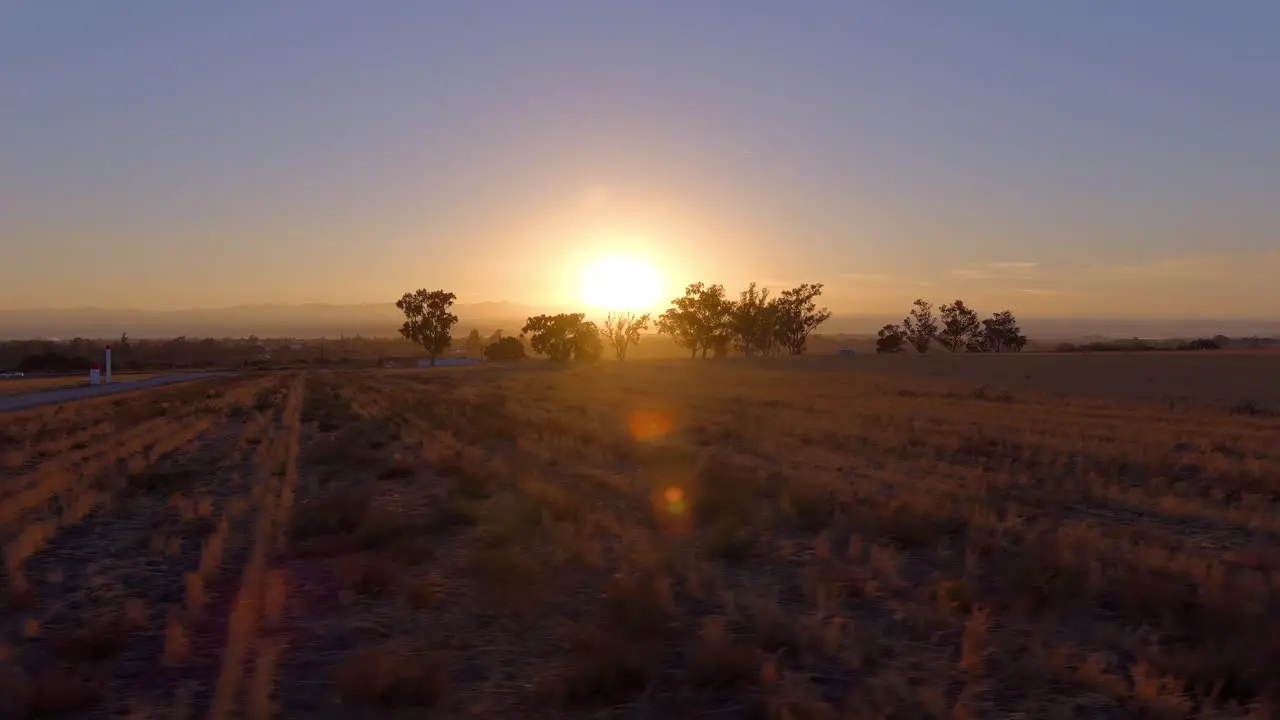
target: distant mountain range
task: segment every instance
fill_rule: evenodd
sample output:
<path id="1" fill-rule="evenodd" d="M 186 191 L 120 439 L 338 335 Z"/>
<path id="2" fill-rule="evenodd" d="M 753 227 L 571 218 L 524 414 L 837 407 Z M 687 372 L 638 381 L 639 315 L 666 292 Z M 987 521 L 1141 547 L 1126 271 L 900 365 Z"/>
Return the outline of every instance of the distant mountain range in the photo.
<path id="1" fill-rule="evenodd" d="M 265 304 L 203 309 L 157 310 L 91 308 L 0 310 L 0 339 L 59 338 L 118 338 L 123 332 L 134 338 L 187 336 L 192 337 L 285 337 L 308 338 L 349 336 L 394 337 L 402 319 L 393 303 L 360 304 Z M 1232 336 L 1280 336 L 1280 321 L 1240 319 L 1156 319 L 1021 317 L 1023 331 L 1035 340 L 1131 337 L 1157 338 L 1210 336 L 1216 334 Z M 474 327 L 485 333 L 498 329 L 516 333 L 529 315 L 570 311 L 563 308 L 534 307 L 507 302 L 484 302 L 456 305 L 454 309 L 459 318 L 458 330 L 466 332 Z M 902 316 L 838 313 L 820 328 L 823 334 L 873 335 L 883 324 L 900 321 Z"/>

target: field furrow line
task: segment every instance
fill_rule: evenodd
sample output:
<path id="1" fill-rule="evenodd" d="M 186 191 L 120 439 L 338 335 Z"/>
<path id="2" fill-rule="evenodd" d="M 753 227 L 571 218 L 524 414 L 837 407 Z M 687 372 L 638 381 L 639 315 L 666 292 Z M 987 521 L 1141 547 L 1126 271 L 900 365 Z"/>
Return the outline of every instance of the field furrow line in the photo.
<path id="1" fill-rule="evenodd" d="M 278 653 L 273 644 L 260 642 L 258 635 L 264 624 L 279 619 L 283 594 L 272 590 L 280 579 L 268 569 L 272 554 L 280 545 L 292 506 L 294 488 L 298 478 L 297 463 L 301 412 L 305 391 L 305 377 L 300 375 L 290 385 L 282 418 L 282 428 L 270 438 L 263 464 L 258 468 L 257 487 L 261 489 L 261 509 L 255 525 L 250 556 L 241 577 L 240 585 L 230 610 L 220 672 L 209 716 L 215 720 L 236 717 L 247 689 L 253 717 L 269 717 L 270 699 L 260 695 L 270 691 L 272 668 Z M 245 688 L 250 667 L 256 667 L 255 679 L 249 688 Z"/>

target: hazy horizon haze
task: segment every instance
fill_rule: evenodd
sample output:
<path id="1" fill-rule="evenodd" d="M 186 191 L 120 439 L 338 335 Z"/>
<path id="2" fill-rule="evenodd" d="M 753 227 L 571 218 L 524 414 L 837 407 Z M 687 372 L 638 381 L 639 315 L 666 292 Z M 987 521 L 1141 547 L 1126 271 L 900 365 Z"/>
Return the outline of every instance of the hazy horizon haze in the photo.
<path id="1" fill-rule="evenodd" d="M 635 5 L 565 2 L 507 5 L 385 3 L 363 8 L 336 1 L 178 5 L 153 1 L 107 4 L 82 1 L 12 4 L 0 10 L 0 309 L 111 307 L 160 310 L 282 303 L 390 303 L 407 289 L 444 286 L 465 303 L 504 301 L 533 306 L 574 306 L 583 265 L 614 254 L 636 255 L 655 265 L 672 297 L 690 281 L 722 282 L 734 293 L 753 280 L 772 286 L 825 282 L 824 303 L 840 313 L 902 314 L 917 295 L 941 303 L 959 297 L 986 312 L 1007 307 L 1026 316 L 1274 318 L 1280 305 L 1280 144 L 1273 139 L 1280 122 L 1280 5 L 1258 1 L 1219 6 L 1193 2 L 966 3 L 962 6 L 660 2 Z"/>

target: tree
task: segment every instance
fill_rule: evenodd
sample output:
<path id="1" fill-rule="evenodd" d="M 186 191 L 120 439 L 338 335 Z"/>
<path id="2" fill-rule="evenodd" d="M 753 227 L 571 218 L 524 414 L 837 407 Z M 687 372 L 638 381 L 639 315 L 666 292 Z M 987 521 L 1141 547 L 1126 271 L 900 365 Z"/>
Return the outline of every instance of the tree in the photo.
<path id="1" fill-rule="evenodd" d="M 530 336 L 530 344 L 534 352 L 546 355 L 553 361 L 562 362 L 574 358 L 580 360 L 593 360 L 599 357 L 602 347 L 597 326 L 591 322 L 584 321 L 585 315 L 581 313 L 566 314 L 562 313 L 553 316 L 545 314 L 528 318 L 520 334 Z"/>
<path id="2" fill-rule="evenodd" d="M 579 324 L 573 335 L 573 356 L 576 361 L 584 361 L 593 362 L 599 360 L 603 352 L 603 344 L 599 328 L 594 322 L 586 321 Z"/>
<path id="3" fill-rule="evenodd" d="M 953 304 L 944 305 L 939 308 L 942 327 L 937 337 L 939 342 L 953 353 L 966 348 L 970 345 L 971 340 L 981 332 L 981 326 L 977 312 L 965 305 L 962 301 L 957 299 Z"/>
<path id="4" fill-rule="evenodd" d="M 913 308 L 903 322 L 902 327 L 906 339 L 920 354 L 927 354 L 930 344 L 937 334 L 937 321 L 932 312 L 932 304 L 918 298 L 913 304 Z"/>
<path id="5" fill-rule="evenodd" d="M 483 353 L 486 361 L 509 361 L 526 359 L 526 354 L 524 346 L 520 339 L 515 337 L 506 337 L 498 340 L 485 347 Z"/>
<path id="6" fill-rule="evenodd" d="M 818 309 L 814 300 L 821 295 L 823 284 L 819 283 L 810 284 L 806 283 L 792 289 L 783 291 L 777 299 L 776 306 L 775 336 L 779 343 L 793 355 L 800 355 L 805 351 L 808 335 L 832 315 L 826 307 Z"/>
<path id="7" fill-rule="evenodd" d="M 504 333 L 502 329 L 497 329 L 490 335 L 485 344 L 490 345 L 499 341 L 503 339 Z"/>
<path id="8" fill-rule="evenodd" d="M 485 346 L 478 329 L 473 328 L 467 336 L 464 347 L 468 356 L 473 356 L 482 354 Z"/>
<path id="9" fill-rule="evenodd" d="M 1020 329 L 1011 311 L 1004 310 L 982 321 L 981 340 L 975 344 L 985 351 L 996 352 L 1020 352 L 1027 343 L 1027 337 L 1021 333 Z"/>
<path id="10" fill-rule="evenodd" d="M 733 307 L 729 316 L 729 333 L 734 347 L 748 357 L 767 354 L 772 350 L 775 343 L 779 305 L 775 299 L 770 299 L 768 288 L 757 290 L 757 283 L 751 282 L 747 290 L 741 291 L 739 300 Z"/>
<path id="11" fill-rule="evenodd" d="M 613 348 L 617 360 L 625 360 L 629 346 L 638 345 L 641 333 L 647 329 L 650 321 L 650 314 L 637 315 L 631 312 L 610 313 L 606 318 L 601 334 Z"/>
<path id="12" fill-rule="evenodd" d="M 887 324 L 882 327 L 878 333 L 876 345 L 876 352 L 882 354 L 889 354 L 902 352 L 906 343 L 907 339 L 901 326 L 896 324 Z"/>
<path id="13" fill-rule="evenodd" d="M 422 346 L 428 354 L 431 366 L 435 365 L 437 359 L 451 344 L 451 329 L 459 318 L 449 310 L 457 296 L 453 293 L 440 290 L 429 291 L 422 288 L 413 293 L 407 293 L 396 303 L 396 307 L 404 312 L 406 319 L 399 331 L 403 337 Z"/>
<path id="14" fill-rule="evenodd" d="M 693 357 L 697 357 L 700 349 L 705 359 L 707 351 L 729 337 L 728 321 L 734 304 L 727 299 L 722 285 L 705 286 L 701 281 L 687 286 L 684 296 L 672 300 L 672 306 L 657 319 L 657 332 L 669 335 L 679 344 L 690 349 Z"/>

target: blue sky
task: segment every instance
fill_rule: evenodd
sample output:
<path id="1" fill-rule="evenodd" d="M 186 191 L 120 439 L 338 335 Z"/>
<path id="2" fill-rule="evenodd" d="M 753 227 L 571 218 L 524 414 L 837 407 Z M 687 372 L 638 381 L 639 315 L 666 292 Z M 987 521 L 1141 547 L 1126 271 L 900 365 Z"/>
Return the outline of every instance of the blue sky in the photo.
<path id="1" fill-rule="evenodd" d="M 264 302 L 357 302 L 390 300 L 419 285 L 454 289 L 462 300 L 572 303 L 583 263 L 618 253 L 652 261 L 674 291 L 686 282 L 824 282 L 832 308 L 853 312 L 897 311 L 917 296 L 1044 314 L 1266 316 L 1280 303 L 1280 3 L 1163 1 L 899 3 L 665 2 L 95 2 L 69 1 L 0 4 L 0 307 L 197 307 Z"/>

